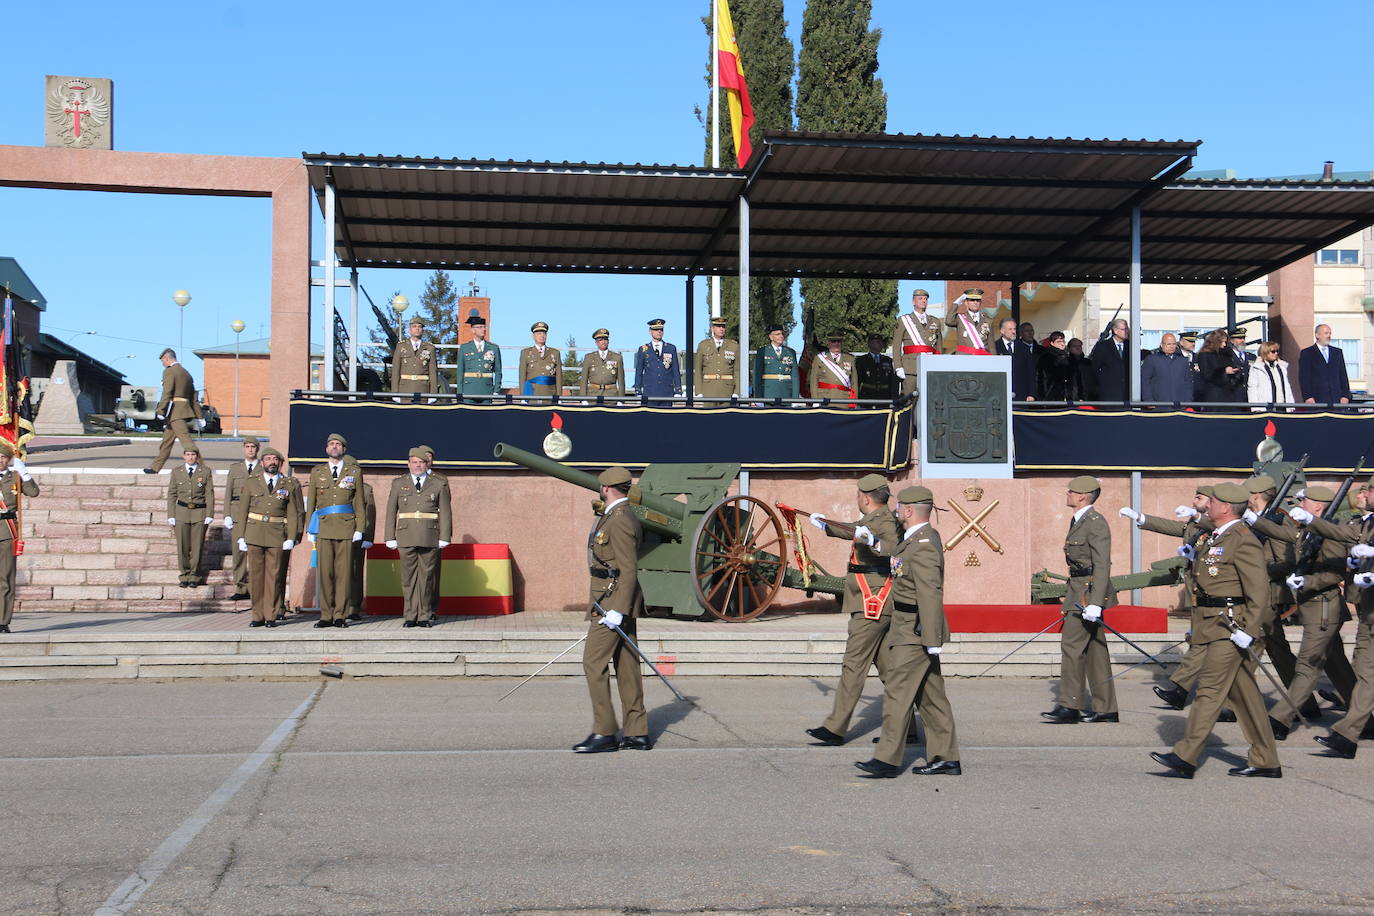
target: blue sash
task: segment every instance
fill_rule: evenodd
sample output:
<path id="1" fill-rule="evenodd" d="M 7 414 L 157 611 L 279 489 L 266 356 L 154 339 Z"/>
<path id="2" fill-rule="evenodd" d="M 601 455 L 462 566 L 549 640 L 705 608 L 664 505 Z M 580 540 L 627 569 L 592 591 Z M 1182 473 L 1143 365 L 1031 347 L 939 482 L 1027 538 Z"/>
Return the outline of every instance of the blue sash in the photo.
<path id="1" fill-rule="evenodd" d="M 536 385 L 550 386 L 556 382 L 555 376 L 547 375 L 527 379 L 522 386 L 522 395 L 534 395 L 533 386 Z"/>
<path id="2" fill-rule="evenodd" d="M 342 504 L 319 508 L 313 511 L 307 532 L 312 535 L 318 535 L 321 517 L 326 515 L 345 514 L 353 514 L 353 508 L 350 502 L 349 504 Z"/>

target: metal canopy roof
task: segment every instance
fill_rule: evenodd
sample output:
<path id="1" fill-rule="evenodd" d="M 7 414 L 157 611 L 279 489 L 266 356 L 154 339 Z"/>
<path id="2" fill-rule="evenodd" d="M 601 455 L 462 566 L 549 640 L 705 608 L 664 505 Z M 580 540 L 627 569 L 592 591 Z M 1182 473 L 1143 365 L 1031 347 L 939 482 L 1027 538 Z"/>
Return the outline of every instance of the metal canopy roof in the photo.
<path id="1" fill-rule="evenodd" d="M 423 159 L 399 157 L 304 155 L 317 195 L 333 183 L 338 215 L 335 236 L 343 266 L 364 266 L 682 275 L 738 272 L 738 199 L 749 199 L 751 275 L 1040 280 L 1071 282 L 1127 280 L 1129 272 L 1129 212 L 1137 204 L 1143 211 L 1143 281 L 1243 283 L 1374 223 L 1374 182 L 1180 181 L 1198 147 L 1192 142 L 790 133 L 767 134 L 745 172 L 673 166 Z"/>

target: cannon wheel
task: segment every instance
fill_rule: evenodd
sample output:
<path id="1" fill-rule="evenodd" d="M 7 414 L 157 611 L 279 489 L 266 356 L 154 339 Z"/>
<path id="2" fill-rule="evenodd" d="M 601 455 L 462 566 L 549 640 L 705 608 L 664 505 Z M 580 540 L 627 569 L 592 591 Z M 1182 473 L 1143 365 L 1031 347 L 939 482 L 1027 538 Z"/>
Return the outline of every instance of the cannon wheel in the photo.
<path id="1" fill-rule="evenodd" d="M 787 545 L 783 523 L 773 508 L 761 500 L 750 496 L 738 495 L 722 499 L 705 514 L 695 533 L 692 575 L 696 595 L 702 606 L 717 618 L 730 622 L 742 622 L 755 618 L 768 608 L 781 588 L 786 571 Z"/>

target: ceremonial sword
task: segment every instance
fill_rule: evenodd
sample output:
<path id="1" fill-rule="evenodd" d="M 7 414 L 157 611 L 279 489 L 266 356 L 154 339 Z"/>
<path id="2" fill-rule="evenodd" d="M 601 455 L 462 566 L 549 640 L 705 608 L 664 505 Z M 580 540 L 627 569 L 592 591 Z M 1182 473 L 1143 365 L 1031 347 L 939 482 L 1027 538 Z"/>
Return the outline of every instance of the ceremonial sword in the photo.
<path id="1" fill-rule="evenodd" d="M 1288 702 L 1293 709 L 1299 709 L 1298 705 L 1292 699 L 1287 690 L 1274 675 L 1263 664 L 1259 656 L 1251 646 L 1240 651 L 1245 653 L 1265 675 L 1281 697 Z M 1229 617 L 1221 614 L 1218 618 L 1231 633 L 1243 632 L 1239 626 Z"/>
<path id="2" fill-rule="evenodd" d="M 587 639 L 587 634 L 585 634 L 576 641 L 564 649 L 534 672 L 523 679 L 509 691 L 498 698 L 497 702 L 499 702 L 512 694 L 532 678 L 536 676 L 556 662 L 574 648 Z"/>
<path id="3" fill-rule="evenodd" d="M 1168 671 L 1166 664 L 1134 642 L 1106 622 L 1104 618 L 1100 617 L 1095 621 L 1085 621 L 1085 623 L 1098 623 L 1146 657 L 1146 659 L 1160 666 L 1163 670 Z M 1081 614 L 1084 610 L 1084 606 L 1076 602 L 1075 606 Z"/>
<path id="4" fill-rule="evenodd" d="M 618 634 L 644 664 L 648 666 L 659 679 L 667 686 L 677 699 L 686 702 L 690 701 L 677 689 L 647 657 L 633 639 L 627 635 L 618 624 L 612 624 L 604 621 L 607 612 L 600 604 L 599 600 L 592 600 L 593 607 L 603 618 L 603 625 L 607 626 Z"/>
<path id="5" fill-rule="evenodd" d="M 1145 659 L 1132 664 L 1112 675 L 1108 680 L 1111 680 L 1139 666 L 1147 663 L 1151 659 Z M 1180 646 L 1187 642 L 1186 638 L 1174 643 L 1160 651 L 1160 655 Z"/>
<path id="6" fill-rule="evenodd" d="M 1061 616 L 1053 620 L 1038 632 L 1029 637 L 1000 659 L 990 665 L 975 677 L 981 677 L 998 665 L 1019 651 L 1040 635 L 1041 635 L 1057 624 L 1062 623 L 1064 616 L 1062 613 Z"/>

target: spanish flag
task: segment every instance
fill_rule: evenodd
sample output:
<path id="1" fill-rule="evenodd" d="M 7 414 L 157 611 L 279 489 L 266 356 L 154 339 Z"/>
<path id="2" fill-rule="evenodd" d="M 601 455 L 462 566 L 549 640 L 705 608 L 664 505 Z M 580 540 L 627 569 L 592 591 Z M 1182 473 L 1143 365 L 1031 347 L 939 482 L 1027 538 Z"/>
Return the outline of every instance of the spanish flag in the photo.
<path id="1" fill-rule="evenodd" d="M 734 29 L 728 6 L 727 0 L 717 0 L 716 64 L 719 85 L 726 93 L 737 163 L 741 168 L 747 164 L 752 154 L 752 147 L 748 132 L 754 123 L 754 117 Z"/>

